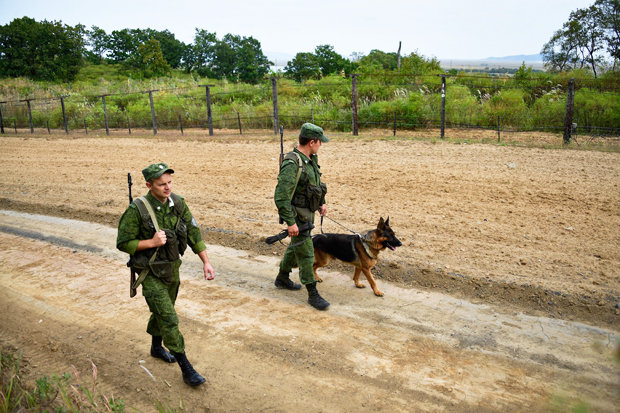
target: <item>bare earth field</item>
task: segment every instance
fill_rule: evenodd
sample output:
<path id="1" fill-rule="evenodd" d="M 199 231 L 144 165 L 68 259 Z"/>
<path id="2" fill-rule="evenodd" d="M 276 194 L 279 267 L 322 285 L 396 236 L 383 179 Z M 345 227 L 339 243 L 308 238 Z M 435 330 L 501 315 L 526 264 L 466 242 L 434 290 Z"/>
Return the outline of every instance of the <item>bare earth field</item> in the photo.
<path id="1" fill-rule="evenodd" d="M 620 235 L 620 153 L 389 139 L 382 140 L 337 136 L 318 153 L 328 188 L 328 217 L 324 222 L 324 232 L 366 231 L 387 215 L 403 247 L 383 253 L 374 273 L 384 297 L 353 287 L 351 268 L 331 263 L 318 290 L 333 304 L 326 313 L 308 307 L 305 292 L 282 292 L 272 286 L 284 245 L 266 246 L 264 238 L 281 230 L 272 200 L 280 141 L 272 135 L 210 137 L 197 133 L 184 136 L 131 136 L 3 136 L 0 157 L 4 169 L 0 207 L 0 350 L 22 352 L 29 377 L 71 371 L 71 364 L 87 375 L 91 360 L 99 367 L 98 387 L 140 411 L 154 411 L 154 399 L 193 411 L 513 411 L 550 411 L 586 405 L 591 411 L 615 411 L 619 405 Z M 193 390 L 183 384 L 177 368 L 148 357 L 147 308 L 141 297 L 129 299 L 126 256 L 115 250 L 115 226 L 127 203 L 127 171 L 134 177 L 134 197 L 146 192 L 140 171 L 145 165 L 162 160 L 175 169 L 174 191 L 184 196 L 202 229 L 217 276 L 214 282 L 201 281 L 197 257 L 186 255 L 177 307 L 190 361 L 209 379 L 207 385 Z M 296 138 L 287 135 L 284 150 L 292 149 Z"/>

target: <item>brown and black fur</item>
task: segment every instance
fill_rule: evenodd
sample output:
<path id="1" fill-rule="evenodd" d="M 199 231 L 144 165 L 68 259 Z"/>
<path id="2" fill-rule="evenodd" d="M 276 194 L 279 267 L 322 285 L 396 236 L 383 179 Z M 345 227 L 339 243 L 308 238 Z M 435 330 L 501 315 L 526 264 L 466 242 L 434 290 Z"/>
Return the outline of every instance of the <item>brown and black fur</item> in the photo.
<path id="1" fill-rule="evenodd" d="M 336 258 L 355 267 L 353 279 L 356 287 L 361 288 L 366 287 L 358 279 L 363 272 L 376 296 L 383 296 L 383 292 L 379 290 L 370 270 L 377 264 L 379 252 L 387 248 L 394 250 L 403 244 L 396 237 L 389 224 L 389 216 L 385 222 L 381 216 L 376 229 L 370 230 L 364 234 L 357 235 L 339 234 L 318 234 L 313 237 L 314 255 L 314 263 L 313 268 L 315 277 L 318 282 L 323 282 L 317 273 L 317 269 L 326 266 L 331 258 Z M 363 248 L 365 243 L 368 248 Z"/>

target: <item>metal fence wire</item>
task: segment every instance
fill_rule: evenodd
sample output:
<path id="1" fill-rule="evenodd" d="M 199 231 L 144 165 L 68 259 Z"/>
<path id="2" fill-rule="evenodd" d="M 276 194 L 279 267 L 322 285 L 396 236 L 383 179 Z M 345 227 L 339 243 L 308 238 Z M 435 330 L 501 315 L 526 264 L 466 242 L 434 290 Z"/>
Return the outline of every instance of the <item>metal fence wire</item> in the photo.
<path id="1" fill-rule="evenodd" d="M 513 78 L 437 75 L 353 74 L 347 78 L 325 81 L 308 81 L 304 83 L 283 82 L 278 77 L 257 86 L 228 86 L 206 85 L 90 95 L 76 94 L 51 97 L 20 97 L 0 102 L 0 134 L 46 132 L 51 134 L 52 130 L 88 132 L 117 130 L 152 129 L 154 135 L 163 130 L 205 129 L 211 135 L 224 131 L 238 130 L 240 134 L 258 130 L 271 129 L 277 134 L 281 125 L 289 129 L 299 128 L 303 122 L 318 123 L 326 129 L 347 132 L 358 135 L 360 129 L 391 129 L 394 135 L 400 130 L 439 129 L 443 139 L 447 128 L 497 131 L 499 140 L 501 132 L 542 132 L 561 133 L 566 144 L 575 133 L 616 138 L 620 136 L 620 88 L 600 83 L 570 80 L 565 84 L 532 81 L 518 84 Z"/>

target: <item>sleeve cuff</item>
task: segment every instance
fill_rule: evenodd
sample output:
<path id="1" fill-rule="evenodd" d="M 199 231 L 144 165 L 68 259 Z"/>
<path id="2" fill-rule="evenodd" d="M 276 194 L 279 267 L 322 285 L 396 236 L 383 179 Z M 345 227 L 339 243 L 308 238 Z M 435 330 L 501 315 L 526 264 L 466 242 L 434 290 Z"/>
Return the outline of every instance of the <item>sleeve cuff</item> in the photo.
<path id="1" fill-rule="evenodd" d="M 196 254 L 197 254 L 205 250 L 206 250 L 206 244 L 202 240 L 192 246 L 192 251 Z"/>

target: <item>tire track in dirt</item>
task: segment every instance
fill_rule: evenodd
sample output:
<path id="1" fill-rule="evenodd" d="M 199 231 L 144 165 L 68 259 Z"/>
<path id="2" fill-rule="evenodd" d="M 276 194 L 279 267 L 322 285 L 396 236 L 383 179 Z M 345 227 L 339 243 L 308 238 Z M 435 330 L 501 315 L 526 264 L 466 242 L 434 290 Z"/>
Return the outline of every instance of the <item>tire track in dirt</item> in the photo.
<path id="1" fill-rule="evenodd" d="M 3 314 L 19 308 L 14 317 L 5 317 L 1 327 L 10 344 L 26 350 L 33 348 L 36 364 L 61 368 L 63 364 L 46 364 L 46 353 L 53 360 L 60 353 L 87 372 L 87 355 L 98 365 L 102 387 L 121 395 L 134 405 L 144 409 L 154 397 L 176 404 L 180 396 L 190 406 L 206 406 L 213 409 L 320 410 L 397 411 L 446 409 L 457 410 L 547 409 L 554 398 L 563 398 L 567 404 L 585 401 L 595 410 L 606 411 L 617 403 L 616 383 L 618 370 L 612 359 L 617 336 L 613 331 L 572 322 L 505 312 L 500 308 L 472 303 L 445 295 L 403 288 L 379 281 L 387 296 L 380 300 L 368 290 L 355 289 L 349 276 L 331 270 L 319 290 L 333 303 L 328 312 L 316 312 L 306 304 L 304 293 L 278 291 L 271 285 L 278 259 L 214 245 L 207 247 L 218 276 L 214 282 L 201 281 L 199 260 L 194 255 L 186 256 L 182 272 L 183 284 L 177 305 L 190 356 L 198 370 L 203 370 L 209 380 L 208 386 L 197 392 L 184 386 L 175 367 L 157 363 L 147 357 L 148 341 L 144 331 L 147 315 L 143 300 L 127 298 L 126 256 L 114 249 L 115 229 L 87 222 L 1 211 L 0 224 L 0 252 Z M 156 379 L 153 383 L 138 363 L 142 358 Z M 17 237 L 19 231 L 27 235 L 40 240 Z"/>

